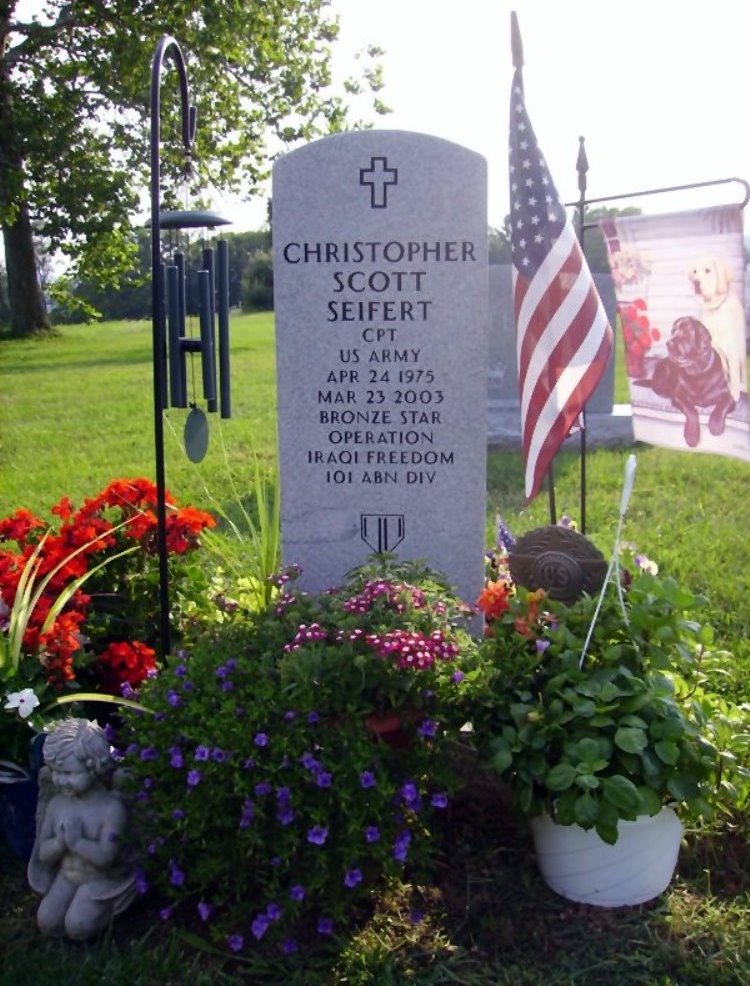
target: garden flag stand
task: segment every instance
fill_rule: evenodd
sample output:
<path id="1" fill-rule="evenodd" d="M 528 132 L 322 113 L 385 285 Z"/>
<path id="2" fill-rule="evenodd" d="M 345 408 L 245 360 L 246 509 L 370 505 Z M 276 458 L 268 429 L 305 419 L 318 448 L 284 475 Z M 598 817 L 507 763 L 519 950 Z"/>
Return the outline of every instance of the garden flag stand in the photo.
<path id="1" fill-rule="evenodd" d="M 154 390 L 154 418 L 160 599 L 160 637 L 162 656 L 170 652 L 169 591 L 168 554 L 166 540 L 166 497 L 163 413 L 168 406 L 188 408 L 186 353 L 197 354 L 201 360 L 203 393 L 209 413 L 217 410 L 216 377 L 216 322 L 218 318 L 220 398 L 221 417 L 230 418 L 231 406 L 229 385 L 228 252 L 226 241 L 219 239 L 216 257 L 212 249 L 202 249 L 202 270 L 197 271 L 197 306 L 200 324 L 200 339 L 186 336 L 187 287 L 189 280 L 185 254 L 176 249 L 168 266 L 162 263 L 160 234 L 162 229 L 175 230 L 222 225 L 229 222 L 211 212 L 162 212 L 160 180 L 160 95 L 161 71 L 165 58 L 171 57 L 179 73 L 182 133 L 186 178 L 191 172 L 191 151 L 196 129 L 196 109 L 190 103 L 189 88 L 184 57 L 177 40 L 165 34 L 157 44 L 152 62 L 151 89 L 151 133 L 150 137 L 151 203 L 152 323 Z M 192 400 L 185 428 L 185 449 L 191 461 L 200 461 L 205 453 L 208 441 L 208 429 L 204 412 Z"/>
<path id="2" fill-rule="evenodd" d="M 565 404 L 565 378 L 572 365 L 565 367 L 560 338 L 566 327 L 561 322 L 561 292 L 554 276 L 555 263 L 540 269 L 522 253 L 531 216 L 520 196 L 514 201 L 519 168 L 526 168 L 524 182 L 534 181 L 532 154 L 521 157 L 517 151 L 532 151 L 541 163 L 542 175 L 550 204 L 559 207 L 551 179 L 547 173 L 525 110 L 521 77 L 523 52 L 516 14 L 511 12 L 511 42 L 515 73 L 511 103 L 511 241 L 514 269 L 514 306 L 516 310 L 518 338 L 519 381 L 521 385 L 521 423 L 526 479 L 527 501 L 535 496 L 546 474 L 548 482 L 551 524 L 557 523 L 552 465 L 554 456 L 564 440 L 580 428 L 581 479 L 579 528 L 583 534 L 586 530 L 586 432 L 585 407 L 594 386 L 582 400 L 580 391 L 572 390 Z M 743 179 L 732 177 L 586 199 L 588 165 L 584 137 L 580 137 L 577 164 L 579 196 L 577 201 L 563 204 L 577 210 L 576 233 L 582 254 L 585 230 L 599 226 L 585 221 L 585 209 L 592 204 L 731 183 L 741 183 L 745 193 L 740 210 L 750 201 L 750 185 Z M 561 248 L 566 247 L 566 231 L 557 217 L 553 222 L 549 217 L 547 230 L 535 229 L 536 242 L 549 251 L 549 257 L 559 265 Z M 598 324 L 592 321 L 588 339 L 573 358 L 580 372 L 583 367 L 581 358 L 600 337 Z M 601 363 L 603 352 L 601 346 L 588 373 L 597 366 L 604 372 L 608 357 Z M 567 334 L 571 340 L 584 309 L 570 321 Z M 523 299 L 529 293 L 536 308 Z M 587 373 L 583 373 L 582 380 L 587 383 Z"/>

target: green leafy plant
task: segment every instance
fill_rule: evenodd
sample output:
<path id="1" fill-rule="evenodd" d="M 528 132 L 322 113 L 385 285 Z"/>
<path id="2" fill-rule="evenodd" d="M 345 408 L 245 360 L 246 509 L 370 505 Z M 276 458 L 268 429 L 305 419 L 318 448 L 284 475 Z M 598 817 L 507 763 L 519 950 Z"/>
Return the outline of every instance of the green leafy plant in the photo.
<path id="1" fill-rule="evenodd" d="M 24 758 L 29 739 L 55 707 L 73 701 L 120 701 L 121 690 L 137 685 L 146 674 L 155 672 L 157 562 L 154 551 L 156 524 L 155 508 L 156 490 L 146 479 L 118 479 L 76 510 L 66 497 L 52 508 L 61 520 L 57 531 L 23 508 L 0 522 L 0 680 L 6 701 L 0 724 L 5 754 Z M 215 520 L 209 515 L 190 507 L 178 508 L 168 499 L 167 548 L 178 560 L 198 546 L 198 534 Z M 181 561 L 172 566 L 177 582 Z"/>
<path id="2" fill-rule="evenodd" d="M 616 842 L 618 820 L 656 813 L 668 802 L 690 817 L 713 817 L 717 803 L 728 803 L 738 795 L 732 775 L 738 778 L 744 773 L 726 743 L 738 745 L 738 732 L 724 728 L 733 720 L 728 707 L 722 712 L 707 685 L 704 668 L 715 639 L 711 628 L 693 619 L 705 600 L 657 573 L 652 563 L 640 558 L 620 595 L 611 589 L 600 602 L 586 595 L 569 605 L 545 598 L 544 592 L 528 592 L 501 578 L 489 585 L 479 603 L 490 614 L 489 635 L 483 643 L 486 677 L 474 716 L 477 739 L 490 764 L 509 782 L 515 807 L 529 817 L 547 811 L 557 822 L 592 828 L 608 843 Z"/>
<path id="3" fill-rule="evenodd" d="M 448 751 L 457 733 L 451 726 L 450 696 L 461 692 L 463 651 L 429 661 L 426 631 L 458 642 L 458 603 L 433 574 L 418 566 L 402 567 L 382 559 L 354 573 L 343 588 L 315 599 L 296 592 L 285 574 L 278 579 L 274 603 L 251 619 L 213 630 L 155 678 L 143 683 L 139 699 L 155 716 L 127 712 L 121 741 L 132 793 L 135 835 L 142 852 L 141 890 L 152 886 L 161 896 L 164 918 L 202 926 L 215 944 L 240 954 L 265 946 L 287 953 L 338 930 L 364 909 L 374 888 L 403 873 L 418 874 L 429 859 L 433 825 L 446 806 L 455 778 Z M 398 694 L 419 710 L 406 745 L 396 749 L 366 727 L 364 715 Z M 398 668 L 398 658 L 379 655 L 363 638 L 376 631 L 381 640 L 390 632 L 401 634 L 409 626 L 420 639 L 425 668 Z M 399 635 L 401 658 L 412 653 Z M 376 692 L 367 695 L 370 670 Z M 468 638 L 466 661 L 473 660 Z"/>

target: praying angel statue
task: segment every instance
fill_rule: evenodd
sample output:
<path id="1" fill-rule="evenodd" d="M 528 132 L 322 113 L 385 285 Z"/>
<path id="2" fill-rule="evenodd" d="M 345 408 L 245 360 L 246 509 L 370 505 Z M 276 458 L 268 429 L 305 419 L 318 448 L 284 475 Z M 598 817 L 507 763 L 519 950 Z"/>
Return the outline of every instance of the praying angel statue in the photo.
<path id="1" fill-rule="evenodd" d="M 28 869 L 28 880 L 32 889 L 43 896 L 37 914 L 37 923 L 41 932 L 48 935 L 64 935 L 73 940 L 84 941 L 104 930 L 113 916 L 126 908 L 135 896 L 135 876 L 133 868 L 123 856 L 122 838 L 127 822 L 127 810 L 121 796 L 107 786 L 113 767 L 109 743 L 101 727 L 86 719 L 67 719 L 54 726 L 45 739 L 43 751 L 45 765 L 40 772 L 40 790 L 36 824 L 36 837 Z"/>

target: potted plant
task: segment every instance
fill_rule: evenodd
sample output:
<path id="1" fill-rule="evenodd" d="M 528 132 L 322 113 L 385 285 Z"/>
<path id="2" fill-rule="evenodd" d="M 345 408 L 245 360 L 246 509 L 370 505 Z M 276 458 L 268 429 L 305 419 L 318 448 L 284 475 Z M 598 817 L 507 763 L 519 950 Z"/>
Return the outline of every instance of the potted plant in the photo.
<path id="1" fill-rule="evenodd" d="M 718 801 L 732 796 L 730 751 L 720 751 L 714 739 L 727 708 L 707 687 L 705 671 L 712 659 L 713 631 L 692 616 L 705 601 L 659 572 L 646 558 L 630 554 L 630 564 L 598 599 L 586 594 L 568 604 L 550 599 L 541 588 L 532 592 L 517 586 L 504 574 L 489 583 L 478 602 L 489 622 L 482 650 L 485 678 L 472 713 L 476 740 L 487 761 L 509 784 L 513 806 L 530 821 L 542 875 L 553 888 L 570 899 L 607 906 L 643 902 L 663 892 L 672 876 L 683 831 L 678 817 L 711 817 Z"/>
<path id="2" fill-rule="evenodd" d="M 399 562 L 387 555 L 376 555 L 365 565 L 350 572 L 342 585 L 313 599 L 287 585 L 276 606 L 279 659 L 277 665 L 281 686 L 291 701 L 312 704 L 323 716 L 359 718 L 372 731 L 394 745 L 405 745 L 416 732 L 437 729 L 436 710 L 440 710 L 440 727 L 452 724 L 464 666 L 471 661 L 476 647 L 465 624 L 472 611 L 456 597 L 439 574 L 416 562 Z"/>

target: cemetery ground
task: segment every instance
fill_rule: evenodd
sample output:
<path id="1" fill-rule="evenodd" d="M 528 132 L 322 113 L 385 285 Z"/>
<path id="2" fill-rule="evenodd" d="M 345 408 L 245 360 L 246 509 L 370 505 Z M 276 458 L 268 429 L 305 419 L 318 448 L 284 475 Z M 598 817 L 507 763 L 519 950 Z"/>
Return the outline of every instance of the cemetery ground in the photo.
<path id="1" fill-rule="evenodd" d="M 260 983 L 456 983 L 478 986 L 494 984 L 743 984 L 750 980 L 750 804 L 741 804 L 700 831 L 687 831 L 675 879 L 667 892 L 648 906 L 607 910 L 568 903 L 545 887 L 535 868 L 526 828 L 504 809 L 505 792 L 475 764 L 466 764 L 468 783 L 445 818 L 435 872 L 418 887 L 395 886 L 378 898 L 349 934 L 329 942 L 301 968 L 266 959 L 239 960 L 197 945 L 193 929 L 175 930 L 158 920 L 158 903 L 146 900 L 118 919 L 111 932 L 87 946 L 44 940 L 33 928 L 36 899 L 26 887 L 23 865 L 2 850 L 0 932 L 4 950 L 0 983 Z M 153 408 L 151 336 L 148 322 L 65 327 L 56 338 L 38 342 L 0 339 L 0 515 L 23 506 L 44 517 L 63 494 L 77 504 L 116 476 L 153 476 Z M 747 599 L 750 541 L 747 537 L 747 465 L 729 459 L 637 446 L 638 473 L 624 534 L 668 572 L 710 598 L 710 620 L 735 660 L 717 685 L 736 701 L 750 703 L 750 604 Z M 233 419 L 221 422 L 211 415 L 211 445 L 202 465 L 191 465 L 180 448 L 184 412 L 169 410 L 166 434 L 168 486 L 180 502 L 231 512 L 243 490 L 252 486 L 256 463 L 272 474 L 275 460 L 275 396 L 272 316 L 254 315 L 232 320 Z M 487 543 L 492 543 L 495 514 L 500 512 L 515 535 L 549 522 L 546 495 L 524 508 L 520 454 L 492 452 L 488 454 Z M 606 554 L 614 536 L 624 462 L 631 448 L 590 450 L 588 460 L 587 532 Z M 579 515 L 579 462 L 574 449 L 555 461 L 558 512 Z M 627 401 L 626 380 L 619 375 L 614 400 Z M 208 565 L 221 564 L 219 555 L 206 554 Z"/>

